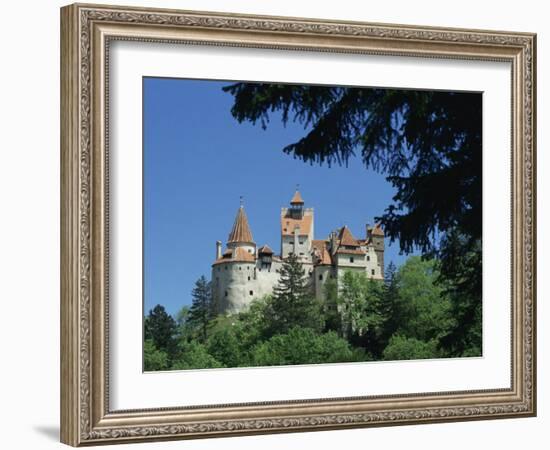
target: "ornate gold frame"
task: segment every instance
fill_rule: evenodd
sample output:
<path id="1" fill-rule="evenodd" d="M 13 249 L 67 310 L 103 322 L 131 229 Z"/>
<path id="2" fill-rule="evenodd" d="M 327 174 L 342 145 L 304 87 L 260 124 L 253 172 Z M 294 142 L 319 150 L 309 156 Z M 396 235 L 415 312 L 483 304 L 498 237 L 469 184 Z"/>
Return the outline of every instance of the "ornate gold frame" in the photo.
<path id="1" fill-rule="evenodd" d="M 535 311 L 536 212 L 535 207 L 535 62 L 536 38 L 534 34 L 273 17 L 76 4 L 61 8 L 61 441 L 74 446 L 168 439 L 209 437 L 464 420 L 532 416 L 536 414 Z M 110 41 L 115 39 L 206 44 L 215 45 L 428 57 L 508 61 L 512 67 L 512 382 L 510 389 L 480 391 L 418 394 L 366 398 L 334 399 L 151 410 L 110 411 L 108 395 L 108 296 L 108 194 L 108 125 L 106 69 Z"/>

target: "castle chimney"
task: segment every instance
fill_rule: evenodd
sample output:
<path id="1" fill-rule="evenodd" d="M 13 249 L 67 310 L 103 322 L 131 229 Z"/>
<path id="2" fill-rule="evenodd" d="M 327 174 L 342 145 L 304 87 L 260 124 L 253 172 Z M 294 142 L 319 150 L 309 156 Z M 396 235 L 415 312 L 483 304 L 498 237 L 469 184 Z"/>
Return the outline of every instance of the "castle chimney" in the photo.
<path id="1" fill-rule="evenodd" d="M 366 240 L 368 241 L 370 239 L 371 235 L 371 227 L 370 223 L 367 222 L 366 225 Z"/>
<path id="2" fill-rule="evenodd" d="M 216 260 L 220 259 L 222 255 L 222 242 L 218 240 L 217 242 L 216 240 Z"/>
<path id="3" fill-rule="evenodd" d="M 330 234 L 330 240 L 331 252 L 333 255 L 336 251 L 336 241 L 337 233 L 334 231 L 333 230 Z"/>

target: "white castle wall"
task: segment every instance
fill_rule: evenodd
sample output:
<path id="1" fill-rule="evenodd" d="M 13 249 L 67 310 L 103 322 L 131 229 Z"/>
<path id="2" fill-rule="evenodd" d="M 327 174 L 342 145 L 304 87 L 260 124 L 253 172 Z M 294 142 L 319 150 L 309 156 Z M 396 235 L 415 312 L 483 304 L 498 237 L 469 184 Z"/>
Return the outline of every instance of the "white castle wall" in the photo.
<path id="1" fill-rule="evenodd" d="M 314 292 L 315 296 L 319 299 L 323 299 L 325 291 L 324 287 L 328 279 L 333 275 L 333 271 L 332 266 L 323 265 L 315 267 L 313 275 L 313 280 Z"/>
<path id="2" fill-rule="evenodd" d="M 212 281 L 213 297 L 220 311 L 232 313 L 242 310 L 248 306 L 250 297 L 249 290 L 253 289 L 252 285 L 255 265 L 254 263 L 232 262 L 229 261 L 222 264 L 218 264 L 213 267 L 212 276 Z"/>
<path id="3" fill-rule="evenodd" d="M 278 284 L 279 276 L 278 271 L 281 267 L 281 263 L 277 261 L 273 261 L 270 268 L 261 267 L 259 259 L 256 263 L 234 262 L 229 261 L 224 263 L 215 265 L 212 271 L 212 282 L 213 296 L 220 312 L 226 312 L 231 314 L 239 312 L 248 307 L 253 300 L 272 294 L 274 286 Z"/>

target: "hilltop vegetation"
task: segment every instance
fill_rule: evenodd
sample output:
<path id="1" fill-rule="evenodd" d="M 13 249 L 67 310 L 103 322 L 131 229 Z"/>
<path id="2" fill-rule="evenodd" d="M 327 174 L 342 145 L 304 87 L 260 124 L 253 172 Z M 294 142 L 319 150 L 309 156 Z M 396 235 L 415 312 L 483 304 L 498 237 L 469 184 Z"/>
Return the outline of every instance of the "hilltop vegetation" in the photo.
<path id="1" fill-rule="evenodd" d="M 453 298 L 453 287 L 441 274 L 438 260 L 412 256 L 398 270 L 390 264 L 383 282 L 367 278 L 364 273 L 346 271 L 341 280 L 340 290 L 336 286 L 336 280 L 327 281 L 324 300 L 320 301 L 309 293 L 303 267 L 292 257 L 284 263 L 279 284 L 272 296 L 254 300 L 247 311 L 232 315 L 217 315 L 210 291 L 210 284 L 204 276 L 198 279 L 192 293 L 193 302 L 191 307 L 183 307 L 173 319 L 160 304 L 150 311 L 145 320 L 144 367 L 146 371 L 165 370 L 284 365 L 477 356 L 481 355 L 481 308 L 475 311 L 470 321 L 472 325 L 458 334 L 461 304 L 470 306 L 470 298 Z"/>

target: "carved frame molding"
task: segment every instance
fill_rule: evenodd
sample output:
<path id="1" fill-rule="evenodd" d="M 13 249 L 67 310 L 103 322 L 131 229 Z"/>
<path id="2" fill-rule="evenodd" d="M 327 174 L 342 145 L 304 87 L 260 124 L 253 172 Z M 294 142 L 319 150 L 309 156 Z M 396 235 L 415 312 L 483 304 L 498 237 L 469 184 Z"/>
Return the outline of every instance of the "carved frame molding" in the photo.
<path id="1" fill-rule="evenodd" d="M 535 34 L 362 23 L 274 17 L 75 4 L 61 9 L 61 201 L 61 441 L 74 446 L 134 441 L 317 430 L 339 428 L 528 416 L 536 415 L 535 263 L 536 259 L 535 162 L 535 72 L 536 38 Z M 108 406 L 108 201 L 108 73 L 109 43 L 114 39 L 300 50 L 412 56 L 417 57 L 509 61 L 512 66 L 512 300 L 512 384 L 511 389 L 311 400 L 132 411 L 111 411 Z"/>

